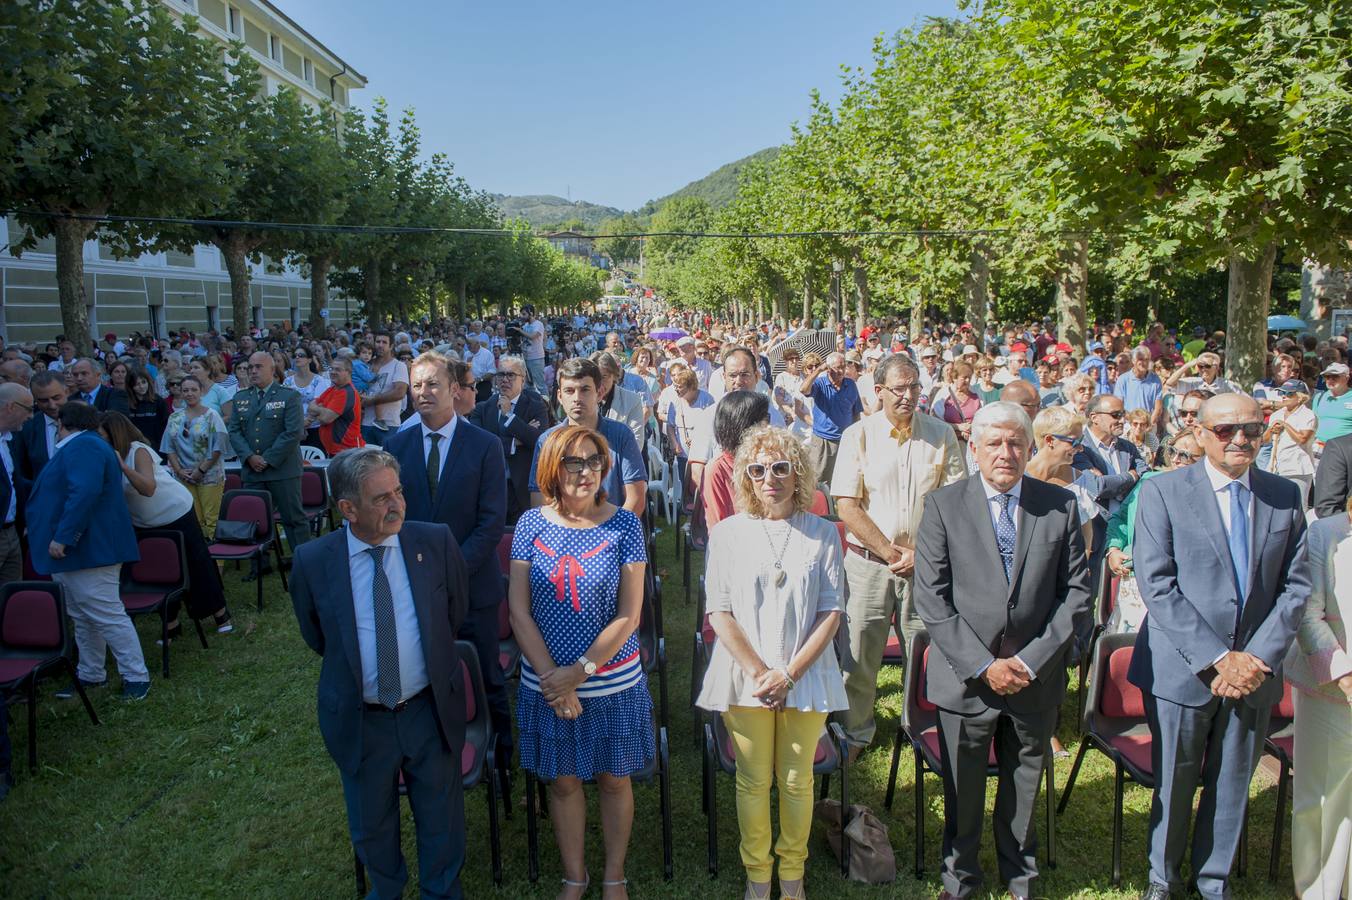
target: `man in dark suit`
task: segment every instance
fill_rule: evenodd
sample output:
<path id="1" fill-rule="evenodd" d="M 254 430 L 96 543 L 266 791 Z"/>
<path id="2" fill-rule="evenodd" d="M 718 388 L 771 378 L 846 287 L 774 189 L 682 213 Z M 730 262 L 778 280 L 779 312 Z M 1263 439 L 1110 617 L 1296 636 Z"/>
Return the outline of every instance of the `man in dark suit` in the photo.
<path id="1" fill-rule="evenodd" d="M 82 358 L 71 369 L 77 392 L 74 398 L 89 404 L 99 412 L 116 411 L 125 414 L 129 413 L 129 398 L 124 390 L 116 389 L 103 383 L 104 368 L 99 361 L 89 358 Z"/>
<path id="2" fill-rule="evenodd" d="M 28 388 L 16 383 L 0 383 L 0 584 L 23 579 L 22 551 L 18 527 L 18 519 L 20 508 L 20 482 L 15 469 L 15 441 L 21 427 L 33 416 L 33 398 Z"/>
<path id="3" fill-rule="evenodd" d="M 547 405 L 539 395 L 524 385 L 528 376 L 523 359 L 511 356 L 499 358 L 495 384 L 496 390 L 488 399 L 478 403 L 470 417 L 471 423 L 500 438 L 508 466 L 508 499 L 506 525 L 512 528 L 523 512 L 530 508 L 529 493 L 529 477 L 535 444 L 542 432 L 551 423 Z"/>
<path id="4" fill-rule="evenodd" d="M 1352 434 L 1332 439 L 1325 443 L 1315 477 L 1313 507 L 1319 518 L 1346 514 L 1346 501 L 1352 490 Z"/>
<path id="5" fill-rule="evenodd" d="M 503 673 L 498 663 L 498 614 L 504 595 L 503 574 L 496 549 L 504 530 L 507 501 L 506 469 L 501 442 L 457 413 L 457 403 L 471 402 L 476 387 L 468 366 L 430 351 L 419 356 L 410 367 L 410 392 L 418 417 L 415 423 L 387 437 L 384 446 L 399 462 L 408 518 L 413 521 L 437 522 L 450 526 L 464 560 L 469 588 L 469 608 L 457 634 L 476 645 L 500 749 L 509 754 L 511 745 L 511 719 Z"/>
<path id="6" fill-rule="evenodd" d="M 59 426 L 58 415 L 68 399 L 68 392 L 62 372 L 47 371 L 35 374 L 30 387 L 36 412 L 41 413 L 32 417 L 11 441 L 11 451 L 14 458 L 15 471 L 21 486 L 21 505 L 27 492 L 55 451 Z"/>
<path id="7" fill-rule="evenodd" d="M 297 549 L 290 588 L 302 638 L 323 659 L 318 685 L 318 721 L 323 740 L 341 775 L 353 846 L 372 879 L 373 898 L 399 898 L 409 877 L 400 847 L 398 776 L 403 770 L 415 819 L 421 897 L 461 898 L 459 877 L 464 855 L 463 788 L 459 765 L 464 738 L 464 692 L 454 640 L 468 602 L 464 565 L 456 542 L 445 525 L 405 522 L 397 460 L 377 447 L 343 451 L 328 466 L 330 490 L 347 525 Z"/>
<path id="8" fill-rule="evenodd" d="M 914 603 L 929 632 L 933 652 L 927 668 L 927 696 L 937 705 L 945 790 L 943 897 L 969 897 L 980 891 L 983 879 L 979 859 L 988 757 L 993 742 L 999 772 L 993 822 L 1000 876 L 1013 898 L 1031 897 L 1037 875 L 1035 813 L 1041 773 L 1050 761 L 1050 740 L 1066 690 L 1066 665 L 1077 625 L 1090 614 L 1089 578 L 1076 500 L 1067 490 L 1023 476 L 1032 444 L 1032 425 L 1020 406 L 1003 400 L 982 408 L 974 417 L 971 443 L 979 474 L 929 493 L 916 539 Z"/>
<path id="9" fill-rule="evenodd" d="M 1230 873 L 1244 818 L 1250 781 L 1263 750 L 1270 709 L 1283 695 L 1282 663 L 1294 638 L 1311 586 L 1305 548 L 1306 526 L 1297 484 L 1252 466 L 1265 426 L 1256 400 L 1230 392 L 1205 402 L 1198 433 L 1205 461 L 1145 481 L 1138 501 L 1133 562 L 1148 614 L 1136 641 L 1128 678 L 1143 691 L 1152 738 L 1152 763 L 1157 781 L 1150 816 L 1150 885 L 1142 898 L 1163 900 L 1185 888 L 1181 873 L 1195 791 L 1200 781 L 1202 792 L 1192 843 L 1192 879 L 1204 898 L 1228 898 Z"/>
<path id="10" fill-rule="evenodd" d="M 1092 520 L 1092 546 L 1090 556 L 1091 593 L 1097 594 L 1102 561 L 1106 551 L 1106 534 L 1107 522 L 1135 487 L 1141 476 L 1150 471 L 1150 466 L 1141 456 L 1135 445 L 1121 437 L 1124 425 L 1125 413 L 1123 399 L 1109 394 L 1099 394 L 1090 399 L 1086 412 L 1087 421 L 1081 446 L 1073 460 L 1072 467 L 1076 472 L 1091 471 L 1098 473 L 1098 491 L 1094 498 L 1101 513 Z M 1079 636 L 1087 642 L 1088 630 Z M 1092 622 L 1086 621 L 1086 628 L 1092 628 Z"/>

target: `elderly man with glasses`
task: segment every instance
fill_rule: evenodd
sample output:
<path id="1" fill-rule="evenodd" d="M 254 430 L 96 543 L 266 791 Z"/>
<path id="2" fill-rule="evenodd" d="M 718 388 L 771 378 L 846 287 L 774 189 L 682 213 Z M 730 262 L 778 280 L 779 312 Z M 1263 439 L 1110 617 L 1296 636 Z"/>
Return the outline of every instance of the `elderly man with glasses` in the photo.
<path id="1" fill-rule="evenodd" d="M 504 356 L 499 359 L 494 382 L 495 391 L 489 398 L 478 403 L 469 417 L 471 423 L 499 437 L 502 443 L 508 469 L 507 527 L 512 527 L 524 511 L 530 508 L 529 477 L 535 446 L 542 432 L 552 424 L 547 403 L 539 394 L 526 386 L 528 371 L 524 359 L 514 356 Z"/>
<path id="2" fill-rule="evenodd" d="M 1218 354 L 1211 352 L 1203 352 L 1191 361 L 1175 369 L 1164 383 L 1165 390 L 1179 396 L 1195 390 L 1202 390 L 1214 395 L 1228 393 L 1242 393 L 1239 387 L 1221 375 L 1221 361 Z M 1197 371 L 1195 376 L 1189 373 Z"/>
<path id="3" fill-rule="evenodd" d="M 881 409 L 844 429 L 830 487 L 847 530 L 846 577 L 849 589 L 846 609 L 848 649 L 845 682 L 850 708 L 839 716 L 854 758 L 872 741 L 876 730 L 874 715 L 878 674 L 895 611 L 899 607 L 899 635 L 908 647 L 911 638 L 925 629 L 912 601 L 915 541 L 926 496 L 932 491 L 967 476 L 964 457 L 953 430 L 934 416 L 915 414 L 923 384 L 915 363 L 905 353 L 886 357 L 874 372 L 874 392 Z"/>
<path id="4" fill-rule="evenodd" d="M 1134 444 L 1122 437 L 1125 417 L 1124 402 L 1119 396 L 1099 394 L 1090 400 L 1086 409 L 1087 426 L 1082 445 L 1071 464 L 1076 471 L 1089 471 L 1099 476 L 1099 491 L 1095 498 L 1103 515 L 1094 519 L 1093 548 L 1090 561 L 1091 573 L 1096 588 L 1105 546 L 1105 524 L 1135 487 L 1141 476 L 1150 471 L 1150 467 Z"/>

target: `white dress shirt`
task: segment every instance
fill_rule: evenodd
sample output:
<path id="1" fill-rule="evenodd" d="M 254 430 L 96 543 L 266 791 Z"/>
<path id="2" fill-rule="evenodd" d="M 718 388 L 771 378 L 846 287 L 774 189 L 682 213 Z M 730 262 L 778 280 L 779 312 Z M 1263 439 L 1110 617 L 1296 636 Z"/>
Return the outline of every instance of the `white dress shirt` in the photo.
<path id="1" fill-rule="evenodd" d="M 1122 474 L 1120 459 L 1115 447 L 1116 437 L 1110 436 L 1106 444 L 1101 441 L 1089 431 L 1087 435 L 1113 474 Z"/>
<path id="2" fill-rule="evenodd" d="M 994 531 L 998 532 L 998 521 L 1002 511 L 1000 502 L 998 498 L 1004 493 L 1010 494 L 1009 511 L 1010 515 L 1013 520 L 1016 542 L 1019 528 L 1019 517 L 1018 513 L 1021 495 L 1022 477 L 1006 492 L 1002 492 L 994 487 L 981 476 L 981 482 L 986 495 L 988 511 Z M 1036 679 L 1036 674 L 1017 654 L 1013 657 L 1024 668 L 1030 678 Z M 978 674 L 983 674 L 989 664 Z"/>
<path id="3" fill-rule="evenodd" d="M 1252 544 L 1253 532 L 1252 526 L 1253 496 L 1250 484 L 1249 473 L 1247 469 L 1238 479 L 1234 479 L 1214 466 L 1208 457 L 1203 462 L 1204 469 L 1210 482 L 1227 538 L 1231 529 L 1231 500 L 1228 487 L 1234 481 L 1238 481 L 1247 491 L 1246 509 L 1245 513 L 1250 522 L 1250 538 Z"/>
<path id="4" fill-rule="evenodd" d="M 435 433 L 443 437 L 438 446 L 440 466 L 438 472 L 438 480 L 444 470 L 454 433 L 460 416 L 454 414 L 447 423 L 439 429 L 434 430 L 429 428 L 419 420 L 422 431 L 424 462 L 426 462 L 430 455 L 432 444 L 431 435 Z"/>
<path id="5" fill-rule="evenodd" d="M 13 458 L 10 447 L 13 433 L 5 433 L 0 438 L 0 457 L 2 457 L 11 488 L 9 505 L 4 514 L 3 524 L 8 525 L 15 521 L 17 509 L 17 492 L 15 488 L 14 475 L 15 470 Z"/>
<path id="6" fill-rule="evenodd" d="M 401 701 L 410 698 L 428 686 L 429 682 L 412 591 L 398 536 L 394 534 L 380 543 L 386 548 L 383 558 L 383 566 L 394 600 L 394 610 L 400 674 Z M 349 559 L 349 568 L 359 652 L 361 659 L 363 701 L 378 704 L 378 674 L 373 587 L 374 570 L 372 557 L 366 551 L 373 546 L 357 538 L 349 526 L 346 530 Z"/>
<path id="7" fill-rule="evenodd" d="M 473 354 L 471 361 L 471 374 L 476 382 L 495 372 L 496 368 L 496 361 L 491 351 L 486 347 L 481 346 L 479 350 Z"/>

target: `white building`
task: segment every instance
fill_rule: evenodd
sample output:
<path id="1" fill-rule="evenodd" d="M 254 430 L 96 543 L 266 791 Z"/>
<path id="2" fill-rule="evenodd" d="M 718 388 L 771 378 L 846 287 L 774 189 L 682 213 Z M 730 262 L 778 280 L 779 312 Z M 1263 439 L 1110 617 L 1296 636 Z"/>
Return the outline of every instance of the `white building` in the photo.
<path id="1" fill-rule="evenodd" d="M 192 254 L 171 253 L 147 254 L 133 260 L 118 261 L 94 239 L 84 245 L 84 283 L 92 334 L 143 332 L 165 336 L 170 329 L 202 330 L 227 326 L 232 322 L 229 281 L 219 250 L 210 245 L 197 246 Z M 242 40 L 258 61 L 269 95 L 285 84 L 316 105 L 326 100 L 347 109 L 351 91 L 365 87 L 367 79 L 267 0 L 161 0 L 173 13 L 197 15 L 201 34 L 220 41 Z M 47 342 L 62 329 L 55 273 L 55 241 L 46 239 L 17 259 L 8 249 L 11 238 L 17 240 L 23 232 L 13 219 L 0 219 L 0 308 L 0 331 L 9 342 Z M 251 269 L 252 316 L 256 325 L 309 319 L 310 283 L 297 269 L 267 260 Z M 330 291 L 331 318 L 339 323 L 355 314 L 357 303 Z"/>

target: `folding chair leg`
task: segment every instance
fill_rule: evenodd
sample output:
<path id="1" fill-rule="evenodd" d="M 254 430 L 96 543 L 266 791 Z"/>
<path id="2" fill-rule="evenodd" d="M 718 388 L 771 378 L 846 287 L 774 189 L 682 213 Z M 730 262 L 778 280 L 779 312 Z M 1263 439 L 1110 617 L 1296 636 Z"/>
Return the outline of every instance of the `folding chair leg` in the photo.
<path id="1" fill-rule="evenodd" d="M 899 726 L 894 741 L 884 805 L 886 809 L 890 811 L 893 805 L 894 795 L 898 773 L 903 733 Z"/>
<path id="2" fill-rule="evenodd" d="M 838 724 L 834 723 L 829 727 L 836 741 L 840 760 L 841 800 L 842 817 L 841 824 L 841 877 L 849 878 L 851 848 L 848 833 L 848 827 L 850 823 L 850 800 L 848 768 L 848 747 L 843 731 Z"/>
<path id="3" fill-rule="evenodd" d="M 491 862 L 494 884 L 500 886 L 502 881 L 501 836 L 497 812 L 498 805 L 494 749 L 489 747 L 487 753 L 484 770 L 487 793 Z"/>
<path id="4" fill-rule="evenodd" d="M 1047 843 L 1047 867 L 1054 870 L 1057 865 L 1055 827 L 1055 797 L 1054 758 L 1048 746 L 1047 750 L 1046 789 L 1046 807 L 1045 811 L 1046 819 Z"/>
<path id="5" fill-rule="evenodd" d="M 924 855 L 925 835 L 923 818 L 925 803 L 924 797 L 923 760 L 919 749 L 913 747 L 915 778 L 914 790 L 915 794 L 915 861 L 914 872 L 917 879 L 924 879 Z"/>
<path id="6" fill-rule="evenodd" d="M 829 797 L 831 778 L 829 773 L 825 773 L 820 776 L 819 795 L 819 799 L 823 800 Z"/>
<path id="7" fill-rule="evenodd" d="M 352 849 L 354 868 L 354 875 L 356 886 L 356 894 L 358 898 L 362 898 L 366 896 L 367 892 L 367 885 L 364 867 L 358 855 L 354 845 Z"/>
<path id="8" fill-rule="evenodd" d="M 712 722 L 706 722 L 704 732 L 705 742 L 705 766 L 708 771 L 707 782 L 706 820 L 707 832 L 707 867 L 710 878 L 716 878 L 718 873 L 717 806 L 717 792 L 716 787 L 718 771 L 715 753 L 716 749 L 713 726 Z"/>
<path id="9" fill-rule="evenodd" d="M 90 718 L 92 724 L 96 726 L 102 724 L 77 676 L 76 668 L 69 658 L 65 658 L 63 661 L 66 672 L 74 685 L 84 707 Z"/>
<path id="10" fill-rule="evenodd" d="M 161 641 L 162 663 L 162 667 L 163 677 L 167 679 L 170 677 L 169 666 L 169 654 L 170 644 L 168 630 L 167 603 L 161 605 L 160 613 L 162 629 Z M 185 609 L 180 612 L 186 612 Z"/>
<path id="11" fill-rule="evenodd" d="M 1279 776 L 1276 809 L 1271 848 L 1270 852 L 1268 878 L 1274 882 L 1278 875 L 1286 814 L 1288 794 L 1290 783 L 1290 769 L 1287 763 L 1283 758 Z"/>
<path id="12" fill-rule="evenodd" d="M 1117 761 L 1115 765 L 1115 772 L 1112 851 L 1112 884 L 1115 888 L 1120 887 L 1121 879 L 1121 851 L 1123 824 L 1124 786 L 1124 772 L 1121 762 Z"/>
<path id="13" fill-rule="evenodd" d="M 536 781 L 533 773 L 527 770 L 525 776 L 526 812 L 527 818 L 528 856 L 528 879 L 533 885 L 539 878 L 538 840 L 538 829 L 536 799 Z"/>
<path id="14" fill-rule="evenodd" d="M 498 760 L 498 770 L 504 818 L 509 822 L 512 818 L 512 782 L 508 761 Z"/>
<path id="15" fill-rule="evenodd" d="M 37 726 L 36 703 L 36 678 L 30 673 L 26 685 L 28 720 L 28 759 L 30 774 L 37 775 L 37 741 L 36 734 Z"/>
<path id="16" fill-rule="evenodd" d="M 663 834 L 663 863 L 664 881 L 671 882 L 674 874 L 673 849 L 673 829 L 671 815 L 669 743 L 666 727 L 661 727 L 658 734 L 659 744 L 658 748 L 659 758 L 659 795 Z"/>
<path id="17" fill-rule="evenodd" d="M 289 590 L 283 556 L 279 539 L 274 539 L 273 543 L 273 547 L 276 556 L 278 573 L 281 579 L 284 590 Z M 293 547 L 293 558 L 294 556 L 294 545 Z"/>
<path id="18" fill-rule="evenodd" d="M 1083 760 L 1089 748 L 1089 740 L 1082 740 L 1077 752 L 1069 777 L 1056 809 L 1058 815 L 1063 814 L 1068 803 Z"/>
<path id="19" fill-rule="evenodd" d="M 257 608 L 260 613 L 263 609 L 263 567 L 266 561 L 266 552 L 259 552 L 255 558 L 255 562 L 257 566 L 256 582 Z"/>
<path id="20" fill-rule="evenodd" d="M 203 649 L 209 649 L 205 633 L 200 620 L 194 617 L 191 617 Z"/>

